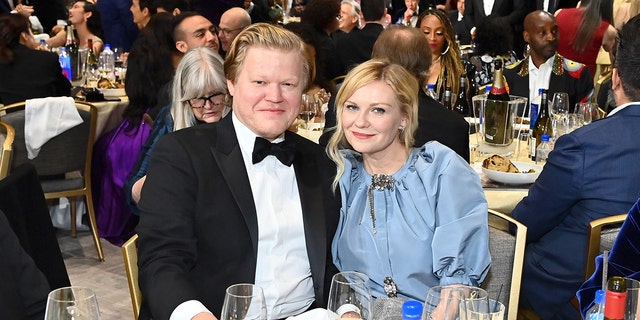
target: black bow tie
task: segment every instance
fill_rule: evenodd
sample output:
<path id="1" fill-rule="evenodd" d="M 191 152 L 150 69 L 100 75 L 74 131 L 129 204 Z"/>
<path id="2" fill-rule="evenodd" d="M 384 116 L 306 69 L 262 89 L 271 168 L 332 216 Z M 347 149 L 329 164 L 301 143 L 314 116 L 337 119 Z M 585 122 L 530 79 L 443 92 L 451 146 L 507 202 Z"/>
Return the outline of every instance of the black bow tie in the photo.
<path id="1" fill-rule="evenodd" d="M 277 143 L 272 143 L 265 139 L 260 137 L 256 137 L 256 138 L 252 155 L 252 160 L 253 164 L 259 163 L 266 157 L 269 155 L 273 155 L 283 164 L 290 167 L 293 162 L 295 153 L 295 146 L 293 142 L 287 140 Z"/>

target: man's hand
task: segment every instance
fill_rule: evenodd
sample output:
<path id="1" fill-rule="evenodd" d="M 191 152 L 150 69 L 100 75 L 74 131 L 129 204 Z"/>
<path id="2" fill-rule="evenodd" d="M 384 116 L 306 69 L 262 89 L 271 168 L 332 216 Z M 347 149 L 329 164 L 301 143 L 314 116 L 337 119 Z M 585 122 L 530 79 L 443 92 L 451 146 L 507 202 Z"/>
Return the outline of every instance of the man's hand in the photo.
<path id="1" fill-rule="evenodd" d="M 28 18 L 28 17 L 32 15 L 34 11 L 33 6 L 30 6 L 19 4 L 16 6 L 15 7 L 15 11 Z"/>

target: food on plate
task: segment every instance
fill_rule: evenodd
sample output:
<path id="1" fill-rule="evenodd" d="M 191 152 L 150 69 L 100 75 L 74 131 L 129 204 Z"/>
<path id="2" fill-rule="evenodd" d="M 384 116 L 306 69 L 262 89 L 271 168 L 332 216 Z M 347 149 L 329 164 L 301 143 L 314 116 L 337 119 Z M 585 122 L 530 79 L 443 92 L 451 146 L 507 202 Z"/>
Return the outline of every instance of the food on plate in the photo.
<path id="1" fill-rule="evenodd" d="M 97 86 L 98 88 L 103 89 L 117 89 L 117 86 L 107 79 L 106 78 L 102 78 L 98 81 Z"/>
<path id="2" fill-rule="evenodd" d="M 487 169 L 495 171 L 503 172 L 516 173 L 520 173 L 517 167 L 509 160 L 501 156 L 497 155 L 492 155 L 492 156 L 484 160 L 482 166 Z"/>
<path id="3" fill-rule="evenodd" d="M 530 124 L 530 120 L 526 118 L 523 118 L 519 116 L 517 116 L 516 119 L 516 123 L 526 124 Z"/>

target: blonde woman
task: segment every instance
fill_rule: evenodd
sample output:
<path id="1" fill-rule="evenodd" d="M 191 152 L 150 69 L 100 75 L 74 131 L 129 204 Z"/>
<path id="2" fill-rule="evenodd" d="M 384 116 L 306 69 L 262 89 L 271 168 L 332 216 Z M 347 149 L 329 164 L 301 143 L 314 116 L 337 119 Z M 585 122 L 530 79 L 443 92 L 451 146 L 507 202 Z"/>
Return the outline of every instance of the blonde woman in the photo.
<path id="1" fill-rule="evenodd" d="M 431 286 L 452 284 L 479 285 L 487 274 L 491 262 L 488 245 L 487 205 L 478 175 L 463 159 L 450 149 L 435 141 L 431 141 L 418 148 L 413 148 L 413 135 L 417 128 L 418 80 L 402 67 L 384 60 L 373 59 L 359 65 L 348 74 L 336 97 L 337 128 L 327 147 L 327 152 L 338 168 L 333 184 L 334 188 L 339 187 L 342 201 L 339 224 L 332 245 L 333 262 L 341 271 L 356 270 L 367 274 L 371 280 L 373 297 L 397 296 L 421 300 Z"/>

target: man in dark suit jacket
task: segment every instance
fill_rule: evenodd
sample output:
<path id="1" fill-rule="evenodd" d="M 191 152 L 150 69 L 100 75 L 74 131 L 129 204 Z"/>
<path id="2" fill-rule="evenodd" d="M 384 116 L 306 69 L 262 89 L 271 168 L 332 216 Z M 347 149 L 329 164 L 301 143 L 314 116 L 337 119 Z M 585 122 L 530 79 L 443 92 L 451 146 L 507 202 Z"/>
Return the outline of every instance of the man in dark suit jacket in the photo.
<path id="1" fill-rule="evenodd" d="M 325 306 L 332 275 L 337 271 L 330 257 L 331 241 L 337 226 L 340 203 L 330 185 L 337 170 L 320 146 L 286 130 L 297 117 L 302 93 L 312 81 L 310 62 L 305 59 L 305 44 L 292 33 L 276 26 L 265 24 L 251 25 L 238 35 L 227 54 L 225 73 L 233 101 L 232 113 L 219 122 L 185 129 L 163 137 L 154 149 L 139 205 L 142 211 L 139 227 L 139 265 L 140 287 L 144 297 L 143 312 L 151 311 L 153 319 L 167 319 L 172 315 L 185 319 L 214 319 L 213 313 L 219 318 L 226 287 L 238 283 L 254 283 L 264 288 L 268 318 L 278 319 L 302 313 L 309 308 Z"/>
<path id="2" fill-rule="evenodd" d="M 576 103 L 587 101 L 593 95 L 593 79 L 587 67 L 579 63 L 567 59 L 559 55 L 556 51 L 559 40 L 557 34 L 557 24 L 554 16 L 547 12 L 538 10 L 528 14 L 525 20 L 524 38 L 530 46 L 530 55 L 523 60 L 507 67 L 504 74 L 510 89 L 510 95 L 522 96 L 531 99 L 539 88 L 530 88 L 530 72 L 537 71 L 538 79 L 545 79 L 544 70 L 550 73 L 549 82 L 544 84 L 548 90 L 550 100 L 554 92 L 567 92 L 569 96 L 569 102 L 572 113 Z M 518 114 L 528 115 L 528 109 L 524 110 L 518 110 Z M 535 67 L 530 67 L 530 61 Z M 541 83 L 537 80 L 533 83 Z"/>
<path id="3" fill-rule="evenodd" d="M 479 25 L 482 20 L 489 15 L 493 15 L 497 16 L 506 17 L 510 24 L 514 33 L 514 44 L 513 48 L 518 55 L 521 55 L 524 50 L 525 44 L 522 38 L 523 24 L 523 19 L 527 12 L 525 0 L 470 0 L 465 0 L 465 22 L 467 26 L 467 29 L 472 30 L 475 26 Z M 485 2 L 492 2 L 493 4 L 491 12 L 485 12 L 484 8 Z"/>
<path id="4" fill-rule="evenodd" d="M 343 37 L 339 38 L 336 44 L 338 59 L 340 65 L 339 69 L 345 74 L 355 66 L 370 59 L 373 46 L 379 35 L 384 29 L 382 24 L 385 14 L 385 5 L 384 0 L 368 0 L 361 3 L 361 8 L 365 23 L 362 29 L 354 29 Z"/>
<path id="5" fill-rule="evenodd" d="M 461 0 L 456 3 L 457 10 L 447 11 L 447 15 L 453 27 L 455 34 L 457 35 L 461 45 L 467 45 L 471 44 L 471 38 L 470 31 L 467 27 L 465 20 L 464 14 L 465 8 L 465 1 Z"/>
<path id="6" fill-rule="evenodd" d="M 626 212 L 640 196 L 640 166 L 636 165 L 640 157 L 640 147 L 637 138 L 640 134 L 640 85 L 637 80 L 640 69 L 636 54 L 640 48 L 640 18 L 635 18 L 624 26 L 620 34 L 616 63 L 612 75 L 613 90 L 618 107 L 606 117 L 562 136 L 557 140 L 540 176 L 529 190 L 528 196 L 523 199 L 512 212 L 512 216 L 527 226 L 527 243 L 521 289 L 521 303 L 535 312 L 543 319 L 579 319 L 579 314 L 570 302 L 583 281 L 589 221 Z"/>
<path id="7" fill-rule="evenodd" d="M 49 32 L 57 23 L 57 20 L 68 20 L 68 14 L 65 2 L 64 0 L 29 0 L 28 2 L 34 9 L 33 15 L 37 16 L 41 23 L 43 27 L 45 32 Z M 17 0 L 13 1 L 17 3 Z"/>
<path id="8" fill-rule="evenodd" d="M 11 26 L 20 25 L 22 30 L 9 31 L 15 33 L 7 47 L 15 54 L 11 61 L 0 61 L 0 102 L 6 105 L 32 98 L 41 98 L 51 96 L 69 96 L 71 85 L 69 81 L 64 77 L 56 54 L 32 49 L 36 44 L 28 29 L 28 21 L 23 15 L 6 15 L 1 17 L 0 28 Z M 6 23 L 11 20 L 15 21 L 11 23 Z M 15 20 L 20 20 L 16 24 Z"/>

